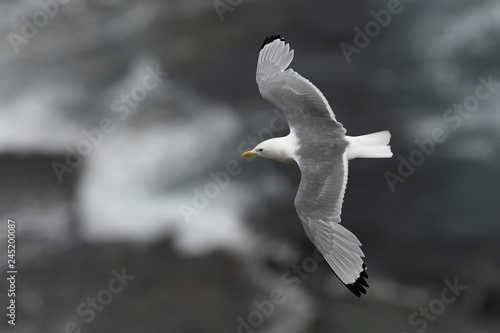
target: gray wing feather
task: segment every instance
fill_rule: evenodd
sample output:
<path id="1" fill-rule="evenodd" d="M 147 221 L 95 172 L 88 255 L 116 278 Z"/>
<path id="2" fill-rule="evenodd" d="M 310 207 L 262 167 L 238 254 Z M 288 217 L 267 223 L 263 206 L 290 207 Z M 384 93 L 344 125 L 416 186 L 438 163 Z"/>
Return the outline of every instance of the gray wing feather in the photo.
<path id="1" fill-rule="evenodd" d="M 306 79 L 291 69 L 286 69 L 290 64 L 294 55 L 293 50 L 290 50 L 289 45 L 278 39 L 263 48 L 259 55 L 257 67 L 256 79 L 261 95 L 284 113 L 288 121 L 291 128 L 295 128 L 297 125 L 304 124 L 304 119 L 316 120 L 312 122 L 323 121 L 333 124 L 337 124 L 336 128 L 331 128 L 330 130 L 336 129 L 344 134 L 345 130 L 341 124 L 336 121 L 334 114 L 326 99 L 319 89 Z"/>
<path id="2" fill-rule="evenodd" d="M 363 270 L 363 260 L 364 254 L 360 248 L 361 244 L 355 235 L 341 225 L 340 215 L 347 182 L 348 167 L 346 151 L 331 154 L 339 156 L 330 163 L 325 163 L 313 168 L 314 159 L 300 158 L 298 162 L 302 174 L 301 181 L 295 202 L 297 212 L 309 237 L 344 284 L 354 284 Z"/>

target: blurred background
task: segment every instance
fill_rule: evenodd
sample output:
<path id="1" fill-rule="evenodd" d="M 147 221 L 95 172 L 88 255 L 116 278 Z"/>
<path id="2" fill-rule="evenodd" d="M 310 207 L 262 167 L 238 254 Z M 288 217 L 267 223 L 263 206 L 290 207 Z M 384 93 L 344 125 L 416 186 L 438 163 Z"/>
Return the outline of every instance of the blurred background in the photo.
<path id="1" fill-rule="evenodd" d="M 0 246 L 1 332 L 290 332 L 500 332 L 500 204 L 500 88 L 489 82 L 500 82 L 500 2 L 491 0 L 390 1 L 382 0 L 344 1 L 196 0 L 186 1 L 122 0 L 38 1 L 3 1 L 0 6 Z M 370 279 L 368 293 L 359 299 L 350 293 L 314 251 L 295 212 L 293 202 L 301 175 L 296 167 L 263 160 L 240 160 L 241 152 L 260 141 L 288 133 L 282 119 L 260 95 L 254 78 L 257 58 L 264 37 L 280 32 L 296 51 L 292 67 L 321 89 L 350 136 L 385 130 L 392 132 L 393 159 L 352 160 L 342 217 L 344 225 L 354 232 L 363 244 Z M 16 220 L 16 326 L 7 324 L 7 219 Z M 340 43 L 352 50 L 346 59 Z M 432 141 L 436 131 L 447 140 Z M 426 155 L 416 142 L 427 142 Z M 368 27 L 370 36 L 357 36 Z"/>

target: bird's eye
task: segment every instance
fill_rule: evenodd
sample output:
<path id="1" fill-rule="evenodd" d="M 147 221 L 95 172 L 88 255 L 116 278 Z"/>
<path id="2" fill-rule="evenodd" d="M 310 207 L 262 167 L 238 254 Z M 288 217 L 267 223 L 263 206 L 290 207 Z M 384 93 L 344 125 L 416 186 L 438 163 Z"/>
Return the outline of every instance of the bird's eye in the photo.
<path id="1" fill-rule="evenodd" d="M 258 149 L 259 152 L 262 152 L 264 150 L 262 149 Z"/>

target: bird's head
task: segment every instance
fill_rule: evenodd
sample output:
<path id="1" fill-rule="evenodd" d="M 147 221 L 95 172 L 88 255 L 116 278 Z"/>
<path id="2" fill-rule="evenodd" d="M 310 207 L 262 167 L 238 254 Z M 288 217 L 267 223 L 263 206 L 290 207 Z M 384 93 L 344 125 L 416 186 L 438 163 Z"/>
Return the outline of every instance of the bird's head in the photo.
<path id="1" fill-rule="evenodd" d="M 251 157 L 256 156 L 266 158 L 270 158 L 273 152 L 272 145 L 269 144 L 269 140 L 261 143 L 257 145 L 254 149 L 244 152 L 241 157 Z"/>
<path id="2" fill-rule="evenodd" d="M 260 143 L 254 149 L 247 151 L 242 154 L 242 157 L 249 157 L 256 156 L 281 162 L 288 163 L 295 163 L 292 158 L 288 153 L 287 146 L 284 138 L 273 138 Z"/>

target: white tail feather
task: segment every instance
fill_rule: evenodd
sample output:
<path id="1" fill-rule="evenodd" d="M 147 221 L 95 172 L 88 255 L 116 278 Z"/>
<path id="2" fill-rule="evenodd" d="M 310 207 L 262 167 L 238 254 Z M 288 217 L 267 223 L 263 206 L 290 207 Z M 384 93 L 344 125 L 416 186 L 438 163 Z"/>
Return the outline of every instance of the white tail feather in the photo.
<path id="1" fill-rule="evenodd" d="M 345 137 L 349 142 L 348 160 L 356 158 L 389 158 L 393 156 L 390 146 L 388 144 L 390 140 L 391 136 L 389 131 L 383 131 L 374 133 L 355 137 L 347 136 Z"/>

